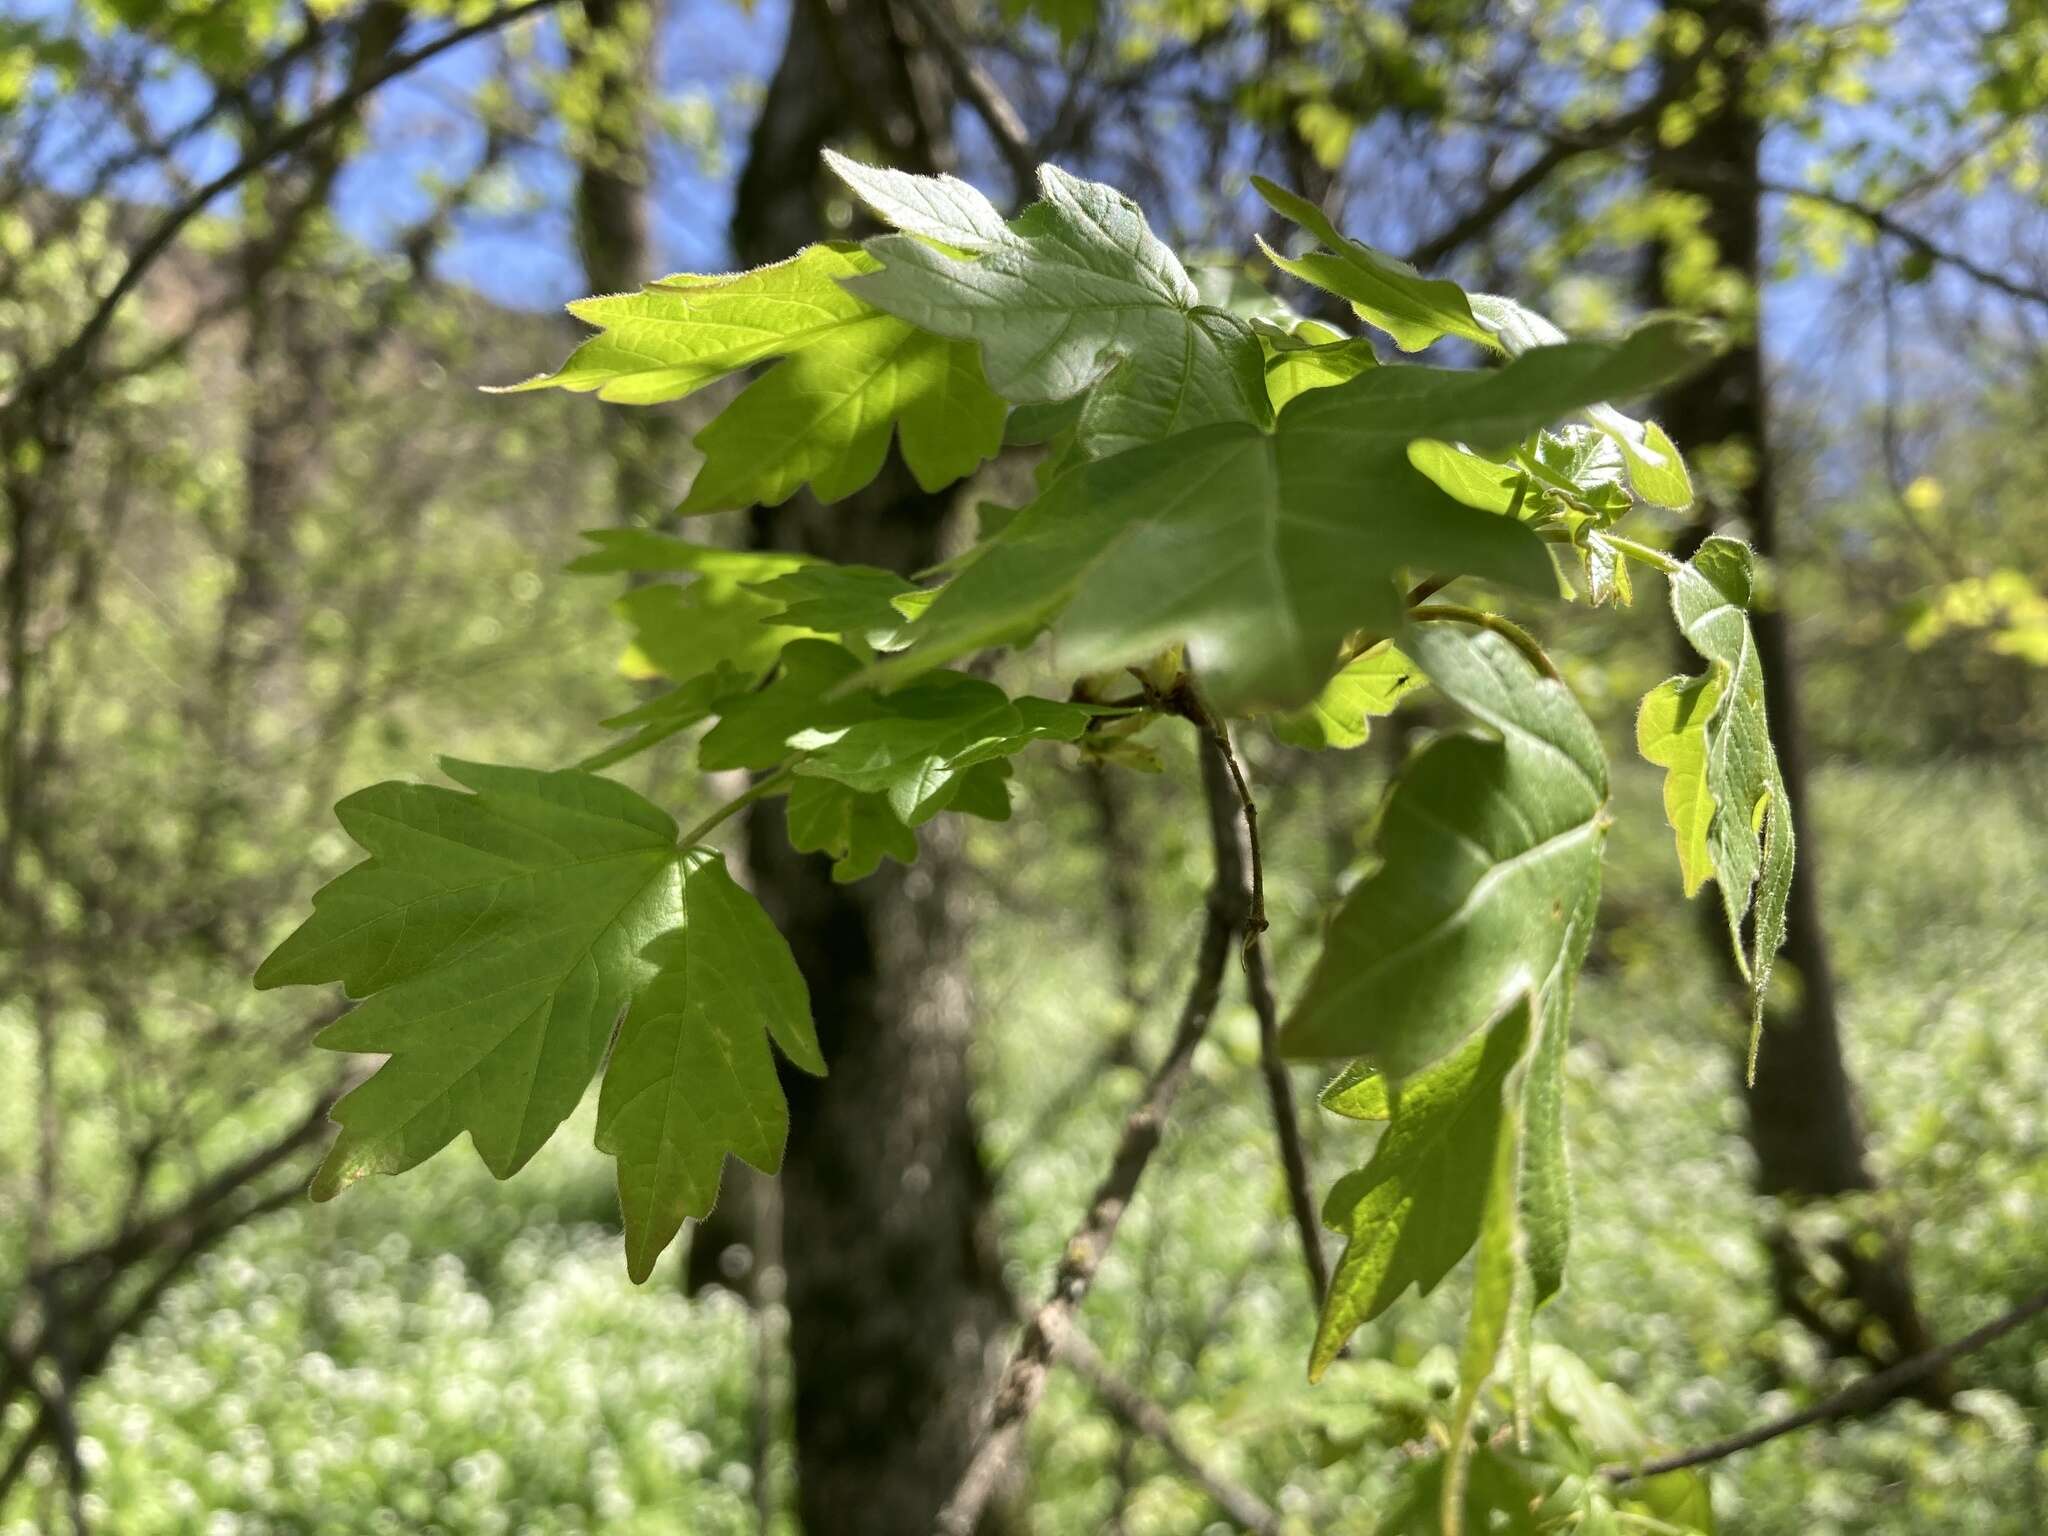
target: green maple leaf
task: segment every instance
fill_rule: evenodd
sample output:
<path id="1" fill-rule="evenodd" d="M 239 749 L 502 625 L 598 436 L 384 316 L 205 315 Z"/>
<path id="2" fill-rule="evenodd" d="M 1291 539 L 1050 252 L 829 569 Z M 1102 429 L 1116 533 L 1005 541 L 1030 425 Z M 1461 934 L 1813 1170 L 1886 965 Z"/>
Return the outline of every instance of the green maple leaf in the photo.
<path id="1" fill-rule="evenodd" d="M 1503 1118 L 1503 1086 L 1527 1043 L 1527 1009 L 1519 1007 L 1447 1059 L 1402 1085 L 1397 1104 L 1369 1163 L 1333 1184 L 1321 1213 L 1326 1226 L 1346 1236 L 1348 1243 L 1333 1275 L 1311 1357 L 1310 1380 L 1318 1379 L 1356 1329 L 1380 1315 L 1411 1288 L 1426 1295 L 1473 1246 L 1486 1208 Z"/>
<path id="2" fill-rule="evenodd" d="M 596 1132 L 597 1148 L 615 1157 L 630 1277 L 641 1283 L 686 1219 L 703 1219 L 715 1204 L 726 1154 L 736 1155 L 765 1174 L 778 1172 L 788 1129 L 787 1105 L 778 1082 L 770 1040 L 800 1069 L 820 1076 L 826 1069 L 811 1022 L 807 989 L 785 942 L 754 898 L 734 884 L 719 854 L 698 847 L 681 854 L 681 922 L 648 945 L 642 957 L 659 968 L 636 996 L 620 1028 L 600 1095 Z"/>
<path id="3" fill-rule="evenodd" d="M 780 503 L 806 483 L 822 501 L 840 500 L 871 482 L 895 433 L 911 472 L 926 490 L 936 491 L 970 473 L 1000 447 L 1004 407 L 983 381 L 973 348 L 906 324 L 850 293 L 841 280 L 874 271 L 877 263 L 852 245 L 811 245 L 787 261 L 735 275 L 675 275 L 634 294 L 585 299 L 569 306 L 578 317 L 601 329 L 557 371 L 511 387 L 515 390 L 555 387 L 596 393 L 606 401 L 643 405 L 676 400 L 742 367 L 782 359 L 743 390 L 695 439 L 706 458 L 681 509 L 686 513 Z"/>
<path id="4" fill-rule="evenodd" d="M 725 668 L 747 683 L 767 672 L 784 645 L 810 631 L 778 622 L 783 605 L 753 590 L 754 586 L 810 565 L 810 557 L 769 551 L 737 550 L 691 542 L 645 530 L 593 530 L 583 536 L 597 547 L 569 563 L 567 570 L 577 574 L 683 574 L 692 578 L 684 583 L 658 582 L 632 587 L 613 604 L 632 630 L 632 644 L 620 667 L 632 677 L 666 676 L 681 682 Z"/>
<path id="5" fill-rule="evenodd" d="M 1260 240 L 1261 247 L 1276 266 L 1306 282 L 1349 300 L 1361 319 L 1390 335 L 1403 351 L 1417 351 L 1448 334 L 1491 347 L 1493 337 L 1479 322 L 1463 289 L 1448 280 L 1423 278 L 1413 267 L 1343 235 L 1316 204 L 1256 175 L 1252 182 L 1269 206 L 1319 241 L 1324 249 L 1298 258 L 1284 257 Z"/>
<path id="6" fill-rule="evenodd" d="M 313 1198 L 326 1200 L 365 1174 L 404 1172 L 466 1131 L 492 1173 L 508 1178 L 540 1148 L 582 1097 L 626 1009 L 599 1101 L 598 1146 L 617 1156 L 630 1273 L 641 1281 L 684 1217 L 708 1214 L 727 1152 L 773 1172 L 787 1119 L 767 1041 L 807 1072 L 824 1072 L 801 979 L 779 933 L 708 848 L 680 849 L 674 821 L 628 788 L 584 772 L 546 772 L 444 760 L 445 771 L 471 793 L 420 784 L 378 783 L 336 806 L 343 827 L 371 856 L 316 894 L 313 913 L 257 970 L 258 987 L 339 982 L 360 1005 L 319 1035 L 320 1046 L 390 1058 L 332 1111 L 342 1130 L 313 1181 Z"/>
<path id="7" fill-rule="evenodd" d="M 805 754 L 796 765 L 798 775 L 829 777 L 858 792 L 882 794 L 898 817 L 914 827 L 951 805 L 971 769 L 1014 754 L 1037 740 L 1077 741 L 1097 710 L 1033 697 L 1012 701 L 992 684 L 954 672 L 931 673 L 892 693 L 868 698 L 871 712 L 850 724 L 808 728 L 791 739 Z"/>
<path id="8" fill-rule="evenodd" d="M 1762 674 L 1747 613 L 1754 593 L 1754 559 L 1747 545 L 1719 536 L 1710 538 L 1670 580 L 1671 606 L 1681 632 L 1725 682 L 1704 721 L 1704 795 L 1712 801 L 1705 846 L 1721 896 L 1733 951 L 1752 988 L 1751 1072 L 1762 1025 L 1764 1002 L 1775 958 L 1783 943 L 1795 857 L 1793 816 L 1769 731 Z M 1701 794 L 1688 790 L 1688 822 L 1680 831 L 1682 867 L 1689 835 L 1697 830 Z M 1673 679 L 1660 686 L 1644 704 L 1661 714 L 1674 689 L 1688 687 L 1688 679 Z M 1750 918 L 1749 945 L 1744 944 L 1744 919 Z"/>
<path id="9" fill-rule="evenodd" d="M 1294 398 L 1268 433 L 1248 424 L 1223 424 L 1078 466 L 1060 477 L 953 578 L 911 630 L 912 649 L 876 668 L 876 677 L 900 677 L 991 645 L 1019 642 L 1051 627 L 1062 665 L 1077 674 L 1132 664 L 1182 642 L 1216 707 L 1230 714 L 1299 707 L 1315 697 L 1333 673 L 1344 638 L 1357 630 L 1392 634 L 1405 614 L 1400 573 L 1472 574 L 1542 592 L 1556 590 L 1551 557 L 1529 528 L 1458 503 L 1410 464 L 1407 449 L 1419 437 L 1453 437 L 1482 446 L 1514 443 L 1570 409 L 1676 377 L 1701 360 L 1692 325 L 1663 320 L 1612 343 L 1578 343 L 1533 351 L 1493 372 L 1388 366 Z"/>
<path id="10" fill-rule="evenodd" d="M 1312 322 L 1303 322 L 1291 333 L 1279 336 L 1261 328 L 1259 335 L 1265 358 L 1265 379 L 1268 396 L 1276 412 L 1301 393 L 1342 383 L 1379 364 L 1371 343 L 1363 338 L 1345 338 Z"/>
<path id="11" fill-rule="evenodd" d="M 1427 1292 L 1477 1242 L 1480 1254 L 1457 1413 L 1467 1417 L 1505 1339 L 1526 1345 L 1528 1318 L 1561 1284 L 1570 1218 L 1562 1129 L 1562 1067 L 1572 985 L 1585 956 L 1598 899 L 1607 779 L 1595 732 L 1573 698 L 1497 634 L 1432 623 L 1415 627 L 1403 644 L 1440 691 L 1498 734 L 1496 740 L 1458 734 L 1437 739 L 1414 760 L 1394 788 L 1381 821 L 1381 867 L 1344 902 L 1305 993 L 1281 1033 L 1289 1054 L 1367 1053 L 1324 1091 L 1324 1105 L 1355 1119 L 1389 1121 L 1371 1162 L 1332 1188 L 1324 1220 L 1349 1239 L 1331 1286 L 1310 1365 L 1319 1375 L 1355 1330 L 1412 1288 Z"/>
<path id="12" fill-rule="evenodd" d="M 882 796 L 899 819 L 913 828 L 950 806 L 968 770 L 1024 749 L 1037 740 L 1076 741 L 1100 708 L 1027 697 L 1013 701 L 996 685 L 949 670 L 931 673 L 888 695 L 846 691 L 843 685 L 861 672 L 862 662 L 841 646 L 811 639 L 788 646 L 774 681 L 758 691 L 727 702 L 724 717 L 704 736 L 699 761 L 705 769 L 765 769 L 790 761 L 798 775 L 834 779 L 855 792 Z M 979 804 L 989 808 L 991 799 L 984 784 Z"/>
<path id="13" fill-rule="evenodd" d="M 786 829 L 792 848 L 799 852 L 823 852 L 833 860 L 832 879 L 843 884 L 872 875 L 885 856 L 905 865 L 915 862 L 918 850 L 915 833 L 898 818 L 882 794 L 863 794 L 836 782 L 819 778 L 799 778 L 793 783 L 787 802 Z"/>
<path id="14" fill-rule="evenodd" d="M 683 919 L 683 885 L 673 820 L 625 787 L 591 775 L 484 766 L 449 759 L 443 769 L 471 792 L 387 781 L 350 795 L 335 808 L 344 830 L 371 855 L 318 893 L 312 915 L 258 968 L 257 987 L 338 982 L 361 1005 L 322 1032 L 317 1043 L 329 1049 L 391 1056 L 378 1073 L 343 1099 L 332 1113 L 343 1129 L 314 1180 L 313 1197 L 324 1200 L 366 1173 L 396 1173 L 419 1163 L 465 1130 L 494 1175 L 507 1178 L 529 1159 L 582 1097 L 624 1005 L 654 974 L 647 946 Z"/>
<path id="15" fill-rule="evenodd" d="M 1419 667 L 1389 642 L 1381 642 L 1344 665 L 1306 708 L 1273 716 L 1269 724 L 1278 738 L 1289 745 L 1310 750 L 1355 748 L 1369 739 L 1371 719 L 1391 714 L 1403 698 L 1426 682 Z"/>
<path id="16" fill-rule="evenodd" d="M 1608 790 L 1606 766 L 1594 728 L 1564 685 L 1540 676 L 1512 644 L 1491 632 L 1432 622 L 1413 627 L 1400 643 L 1433 685 L 1495 735 L 1452 734 L 1435 740 L 1409 764 L 1391 792 L 1379 825 L 1380 868 L 1354 888 L 1330 925 L 1323 952 L 1281 1032 L 1282 1050 L 1294 1057 L 1367 1056 L 1396 1083 L 1442 1058 L 1553 973 L 1587 903 L 1597 902 Z"/>
<path id="17" fill-rule="evenodd" d="M 816 632 L 850 636 L 878 650 L 896 649 L 909 642 L 903 632 L 907 623 L 929 603 L 930 595 L 889 570 L 854 564 L 836 564 L 820 561 L 753 586 L 754 592 L 783 604 L 778 622 Z"/>
<path id="18" fill-rule="evenodd" d="M 1176 256 L 1152 234 L 1135 204 L 1111 187 L 1071 177 L 1048 164 L 1038 174 L 1043 199 L 1007 223 L 965 183 L 868 168 L 828 154 L 828 162 L 873 210 L 907 232 L 866 242 L 882 270 L 847 279 L 853 294 L 924 331 L 980 346 L 987 381 L 1002 397 L 1021 405 L 1088 394 L 1074 428 L 1083 454 L 1100 455 L 1208 424 L 1268 420 L 1260 349 L 1246 320 L 1205 304 Z"/>

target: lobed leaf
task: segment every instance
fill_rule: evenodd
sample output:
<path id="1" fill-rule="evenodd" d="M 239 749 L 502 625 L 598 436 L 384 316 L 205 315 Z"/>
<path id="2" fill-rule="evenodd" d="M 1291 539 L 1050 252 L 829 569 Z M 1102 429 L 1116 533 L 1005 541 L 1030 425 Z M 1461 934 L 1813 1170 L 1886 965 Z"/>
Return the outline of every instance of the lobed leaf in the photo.
<path id="1" fill-rule="evenodd" d="M 597 1116 L 596 1145 L 615 1158 L 630 1278 L 642 1283 L 685 1219 L 701 1219 L 713 1209 L 728 1153 L 771 1176 L 780 1168 L 789 1118 L 769 1044 L 771 1039 L 798 1069 L 820 1076 L 827 1070 L 811 1022 L 808 993 L 790 951 L 757 901 L 733 882 L 720 855 L 699 847 L 682 854 L 682 922 L 650 943 L 643 957 L 658 967 L 627 1012 L 605 1074 Z"/>
<path id="2" fill-rule="evenodd" d="M 1335 917 L 1309 982 L 1281 1030 L 1281 1049 L 1294 1057 L 1369 1056 L 1396 1084 L 1441 1059 L 1551 976 L 1598 893 L 1608 787 L 1605 761 L 1592 725 L 1564 685 L 1540 676 L 1514 646 L 1491 632 L 1431 623 L 1415 627 L 1401 643 L 1434 685 L 1496 736 L 1448 735 L 1434 741 L 1402 772 L 1380 820 L 1380 868 L 1354 888 Z"/>
<path id="3" fill-rule="evenodd" d="M 611 402 L 646 405 L 679 399 L 743 367 L 781 359 L 740 393 L 695 439 L 706 458 L 681 508 L 685 513 L 779 504 L 807 483 L 822 501 L 842 499 L 873 481 L 894 434 L 912 474 L 926 490 L 937 490 L 971 472 L 1000 447 L 1004 407 L 983 380 L 972 348 L 913 327 L 854 296 L 840 280 L 874 271 L 876 262 L 853 245 L 821 243 L 783 262 L 728 276 L 675 275 L 634 294 L 585 299 L 569 306 L 578 317 L 600 328 L 558 371 L 510 387 L 515 390 L 556 387 L 593 393 Z"/>
<path id="4" fill-rule="evenodd" d="M 1065 667 L 1084 673 L 1134 663 L 1183 641 L 1215 705 L 1229 714 L 1304 706 L 1328 681 L 1345 638 L 1356 630 L 1392 633 L 1406 610 L 1398 577 L 1406 570 L 1475 575 L 1545 593 L 1556 587 L 1549 554 L 1527 527 L 1454 501 L 1409 463 L 1408 448 L 1420 436 L 1453 437 L 1482 446 L 1511 443 L 1584 403 L 1677 377 L 1702 359 L 1692 326 L 1656 321 L 1619 342 L 1570 344 L 1531 352 L 1496 371 L 1380 367 L 1290 401 L 1270 433 L 1245 424 L 1216 426 L 1078 466 L 1061 476 L 955 576 L 912 630 L 913 649 L 877 669 L 877 677 L 901 678 L 955 657 L 1054 629 Z"/>
<path id="5" fill-rule="evenodd" d="M 998 230 L 989 207 L 961 204 L 956 184 L 913 187 L 924 179 L 873 171 L 834 156 L 830 163 L 877 214 L 907 232 L 866 242 L 881 269 L 848 276 L 847 286 L 857 297 L 926 332 L 979 346 L 988 384 L 1014 404 L 1050 402 L 1087 394 L 1074 429 L 1083 455 L 1098 456 L 1211 424 L 1268 421 L 1260 350 L 1245 319 L 1202 304 L 1198 290 L 1175 255 L 1152 234 L 1137 206 L 1112 188 L 1044 166 L 1039 173 L 1042 200 Z"/>
<path id="6" fill-rule="evenodd" d="M 1392 714 L 1403 698 L 1425 684 L 1421 668 L 1389 642 L 1380 642 L 1345 664 L 1305 709 L 1274 715 L 1269 723 L 1277 738 L 1289 745 L 1309 750 L 1355 748 L 1369 740 L 1371 719 Z"/>
<path id="7" fill-rule="evenodd" d="M 627 788 L 588 774 L 493 767 L 448 759 L 444 771 L 472 793 L 419 784 L 385 782 L 350 795 L 335 808 L 344 830 L 371 855 L 316 895 L 313 914 L 265 960 L 256 975 L 257 987 L 338 982 L 361 1005 L 322 1032 L 317 1042 L 328 1049 L 390 1055 L 382 1069 L 339 1102 L 332 1115 L 343 1129 L 314 1179 L 313 1197 L 324 1200 L 366 1173 L 395 1173 L 415 1165 L 466 1131 L 494 1175 L 508 1177 L 527 1161 L 575 1106 L 596 1070 L 621 1008 L 654 974 L 646 948 L 683 919 L 683 893 L 672 819 Z"/>

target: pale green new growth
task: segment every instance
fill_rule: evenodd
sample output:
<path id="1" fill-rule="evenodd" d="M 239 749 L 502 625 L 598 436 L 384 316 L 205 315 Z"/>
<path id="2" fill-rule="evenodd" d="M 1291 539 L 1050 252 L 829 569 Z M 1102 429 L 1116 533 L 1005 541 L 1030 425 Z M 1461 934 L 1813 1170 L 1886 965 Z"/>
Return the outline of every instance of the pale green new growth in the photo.
<path id="1" fill-rule="evenodd" d="M 1413 661 L 1391 644 L 1381 641 L 1344 665 L 1306 708 L 1273 716 L 1270 723 L 1276 737 L 1290 745 L 1310 749 L 1358 747 L 1369 738 L 1371 719 L 1391 714 L 1407 694 L 1424 685 L 1425 679 Z"/>
<path id="2" fill-rule="evenodd" d="M 853 295 L 841 280 L 876 270 L 876 261 L 853 245 L 812 245 L 787 261 L 732 276 L 672 276 L 636 294 L 587 299 L 570 307 L 579 318 L 603 329 L 556 371 L 511 387 L 592 391 L 614 403 L 647 405 L 681 398 L 737 369 L 778 358 L 785 359 L 748 385 L 695 440 L 706 458 L 681 509 L 686 513 L 780 503 L 805 483 L 824 501 L 842 499 L 873 481 L 895 433 L 906 463 L 925 490 L 937 490 L 971 472 L 1000 447 L 1003 406 L 982 380 L 972 348 L 914 329 Z"/>
<path id="3" fill-rule="evenodd" d="M 1714 873 L 1709 838 L 1716 803 L 1708 772 L 1708 725 L 1719 706 L 1727 684 L 1727 672 L 1718 665 L 1700 678 L 1671 678 L 1644 697 L 1637 719 L 1637 746 L 1644 759 L 1667 770 L 1663 799 L 1667 818 L 1675 834 L 1684 893 L 1691 898 Z"/>
<path id="4" fill-rule="evenodd" d="M 1762 674 L 1747 613 L 1754 591 L 1754 559 L 1746 544 L 1714 536 L 1670 578 L 1671 604 L 1680 629 L 1725 683 L 1704 722 L 1705 792 L 1714 802 L 1706 842 L 1736 958 L 1750 982 L 1752 995 L 1751 1075 L 1762 1027 L 1765 1000 L 1774 960 L 1783 943 L 1795 852 L 1793 820 L 1769 732 Z M 1644 703 L 1647 712 L 1656 698 L 1686 681 L 1673 678 Z M 1745 918 L 1750 922 L 1750 944 L 1744 945 Z"/>

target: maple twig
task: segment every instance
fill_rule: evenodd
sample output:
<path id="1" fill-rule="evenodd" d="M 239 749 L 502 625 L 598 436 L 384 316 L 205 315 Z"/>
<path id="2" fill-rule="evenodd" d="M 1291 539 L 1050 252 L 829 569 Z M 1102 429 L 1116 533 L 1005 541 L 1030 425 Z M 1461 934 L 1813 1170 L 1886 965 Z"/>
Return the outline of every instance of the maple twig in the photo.
<path id="1" fill-rule="evenodd" d="M 1027 1422 L 1043 1395 L 1049 1367 L 1114 1240 L 1121 1220 L 1163 1135 L 1166 1115 L 1185 1080 L 1196 1049 L 1207 1032 L 1218 1005 L 1232 939 L 1247 925 L 1247 879 L 1233 793 L 1222 757 L 1206 740 L 1201 762 L 1215 868 L 1195 970 L 1173 1040 L 1126 1119 L 1109 1168 L 1062 1251 L 1049 1295 L 1033 1314 L 991 1397 L 987 1429 L 935 1524 L 940 1536 L 971 1536 L 1016 1455 Z"/>
<path id="2" fill-rule="evenodd" d="M 1971 1333 L 1908 1358 L 1864 1378 L 1815 1405 L 1692 1449 L 1635 1464 L 1618 1464 L 1601 1467 L 1602 1476 L 1616 1483 L 1648 1478 L 1717 1461 L 1807 1427 L 1878 1407 L 1898 1396 L 1903 1389 L 1987 1345 L 2048 1311 L 2048 1290 L 2043 1290 Z"/>
<path id="3" fill-rule="evenodd" d="M 1245 857 L 1250 877 L 1250 910 L 1242 952 L 1247 992 L 1259 1025 L 1261 1074 L 1268 1094 L 1290 1210 L 1302 1248 L 1305 1270 L 1312 1292 L 1312 1306 L 1321 1308 L 1330 1280 L 1292 1085 L 1278 1047 L 1279 1019 L 1263 942 L 1266 927 L 1262 852 L 1256 803 L 1227 728 L 1198 696 L 1191 697 L 1200 728 L 1207 732 L 1227 767 L 1238 799 L 1245 839 Z"/>
<path id="4" fill-rule="evenodd" d="M 1070 1325 L 1058 1348 L 1058 1360 L 1077 1374 L 1116 1421 L 1154 1441 L 1189 1481 L 1201 1489 L 1233 1523 L 1257 1536 L 1268 1536 L 1279 1529 L 1278 1515 L 1257 1495 L 1201 1460 L 1178 1435 L 1165 1408 L 1117 1374 L 1080 1330 Z"/>

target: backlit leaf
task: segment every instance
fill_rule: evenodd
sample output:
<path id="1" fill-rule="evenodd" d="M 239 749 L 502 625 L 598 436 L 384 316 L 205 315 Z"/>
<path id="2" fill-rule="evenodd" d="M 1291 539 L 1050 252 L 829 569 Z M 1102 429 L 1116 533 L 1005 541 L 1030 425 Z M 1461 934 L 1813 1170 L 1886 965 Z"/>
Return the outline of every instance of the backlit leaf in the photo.
<path id="1" fill-rule="evenodd" d="M 728 1153 L 771 1175 L 779 1169 L 788 1127 L 787 1109 L 769 1046 L 771 1038 L 800 1069 L 821 1076 L 826 1069 L 812 1026 L 806 987 L 786 944 L 754 898 L 734 884 L 720 856 L 701 847 L 683 854 L 682 923 L 653 941 L 643 957 L 659 967 L 627 1011 L 600 1090 L 596 1146 L 615 1157 L 630 1277 L 643 1282 L 685 1219 L 702 1219 L 713 1208 Z"/>
<path id="2" fill-rule="evenodd" d="M 1152 234 L 1135 204 L 1114 189 L 1044 166 L 1039 175 L 1042 199 L 997 232 L 978 213 L 944 222 L 957 236 L 968 224 L 973 242 L 957 255 L 919 239 L 941 226 L 930 212 L 940 190 L 915 203 L 896 177 L 871 207 L 909 232 L 867 242 L 882 270 L 849 278 L 853 294 L 926 332 L 979 345 L 988 383 L 1014 404 L 1062 400 L 1088 392 L 1075 428 L 1083 454 L 1101 455 L 1209 424 L 1268 420 L 1260 351 L 1245 320 L 1203 304 L 1180 260 Z M 864 199 L 877 178 L 857 172 L 848 182 Z"/>

